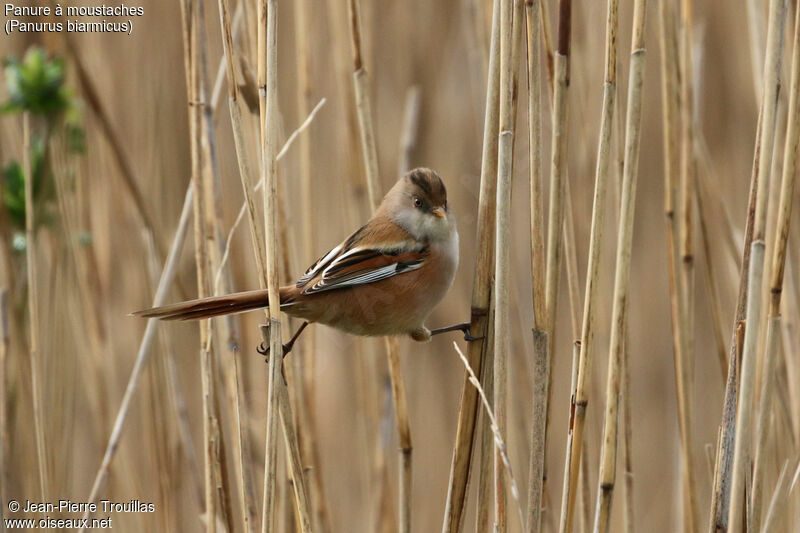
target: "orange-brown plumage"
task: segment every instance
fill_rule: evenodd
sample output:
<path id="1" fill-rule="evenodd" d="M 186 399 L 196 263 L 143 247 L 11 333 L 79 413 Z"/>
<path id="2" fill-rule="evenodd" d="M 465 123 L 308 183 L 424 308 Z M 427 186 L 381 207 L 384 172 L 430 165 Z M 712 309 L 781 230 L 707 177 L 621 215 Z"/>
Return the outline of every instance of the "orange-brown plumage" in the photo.
<path id="1" fill-rule="evenodd" d="M 403 176 L 387 194 L 372 219 L 312 265 L 295 285 L 280 287 L 281 310 L 288 314 L 312 322 L 322 323 L 356 335 L 374 336 L 408 334 L 417 340 L 427 340 L 430 334 L 424 325 L 425 319 L 451 286 L 458 263 L 458 236 L 453 218 L 449 211 L 444 184 L 435 172 L 428 169 L 416 169 Z M 133 313 L 138 316 L 175 320 L 199 319 L 252 310 L 267 306 L 267 293 L 264 289 L 178 303 Z"/>

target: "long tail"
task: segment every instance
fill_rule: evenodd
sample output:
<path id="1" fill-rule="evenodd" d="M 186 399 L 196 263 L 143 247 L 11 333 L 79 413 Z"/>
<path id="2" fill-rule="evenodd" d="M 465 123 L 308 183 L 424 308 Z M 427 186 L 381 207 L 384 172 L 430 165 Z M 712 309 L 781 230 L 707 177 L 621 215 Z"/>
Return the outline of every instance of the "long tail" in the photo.
<path id="1" fill-rule="evenodd" d="M 149 318 L 158 318 L 164 320 L 196 320 L 230 314 L 239 313 L 269 306 L 267 290 L 255 290 L 221 296 L 202 298 L 134 312 L 131 315 Z M 280 291 L 281 301 L 281 307 L 289 305 L 292 299 L 291 287 L 282 287 Z"/>

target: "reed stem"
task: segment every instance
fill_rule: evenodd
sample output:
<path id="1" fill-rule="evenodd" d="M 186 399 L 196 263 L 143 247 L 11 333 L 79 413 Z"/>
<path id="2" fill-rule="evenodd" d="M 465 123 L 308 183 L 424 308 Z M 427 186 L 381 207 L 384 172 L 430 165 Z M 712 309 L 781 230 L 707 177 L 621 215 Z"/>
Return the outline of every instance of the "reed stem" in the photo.
<path id="1" fill-rule="evenodd" d="M 611 156 L 611 142 L 615 111 L 618 15 L 618 0 L 609 0 L 607 6 L 605 62 L 605 77 L 603 87 L 602 109 L 598 147 L 590 239 L 580 343 L 580 354 L 578 362 L 577 384 L 572 398 L 569 442 L 564 483 L 561 517 L 561 531 L 571 531 L 581 460 L 585 420 L 588 401 L 597 307 L 599 275 L 609 173 L 609 164 Z"/>
<path id="2" fill-rule="evenodd" d="M 594 529 L 595 533 L 609 531 L 610 513 L 616 478 L 616 461 L 618 440 L 620 389 L 622 361 L 626 333 L 631 259 L 641 131 L 642 98 L 645 61 L 645 28 L 646 0 L 637 0 L 634 5 L 633 23 L 625 134 L 625 149 L 614 289 L 604 425 Z"/>
<path id="3" fill-rule="evenodd" d="M 42 359 L 39 346 L 40 342 L 36 242 L 35 214 L 32 151 L 32 129 L 30 112 L 26 110 L 23 114 L 23 164 L 25 195 L 25 242 L 28 289 L 29 353 L 31 373 L 32 397 L 40 489 L 41 501 L 45 502 L 51 493 L 47 441 L 45 432 L 44 407 L 45 402 L 43 384 L 44 380 Z"/>
<path id="4" fill-rule="evenodd" d="M 780 67 L 783 41 L 782 37 L 785 15 L 785 1 L 771 0 L 769 17 L 762 103 L 762 114 L 763 120 L 758 185 L 751 252 L 751 262 L 748 280 L 748 295 L 746 316 L 747 326 L 745 333 L 740 387 L 737 410 L 734 455 L 732 470 L 731 495 L 728 524 L 728 531 L 735 533 L 744 530 L 743 522 L 745 478 L 748 478 L 751 436 L 753 395 L 756 368 L 758 341 L 762 316 L 762 284 L 764 275 L 766 222 L 769 203 L 769 192 L 771 165 L 774 146 L 777 103 L 780 89 Z"/>
<path id="5" fill-rule="evenodd" d="M 495 223 L 498 157 L 497 141 L 499 129 L 500 69 L 500 33 L 501 21 L 500 12 L 501 0 L 494 0 L 482 150 L 480 191 L 478 207 L 477 237 L 478 245 L 473 282 L 471 302 L 470 335 L 482 339 L 469 343 L 467 357 L 469 365 L 475 375 L 485 376 L 482 367 L 491 363 L 493 347 L 484 339 L 494 328 L 490 319 L 490 306 L 495 263 Z M 455 443 L 453 449 L 442 533 L 459 533 L 463 526 L 467 489 L 476 434 L 475 429 L 478 410 L 478 394 L 466 374 L 462 388 Z"/>

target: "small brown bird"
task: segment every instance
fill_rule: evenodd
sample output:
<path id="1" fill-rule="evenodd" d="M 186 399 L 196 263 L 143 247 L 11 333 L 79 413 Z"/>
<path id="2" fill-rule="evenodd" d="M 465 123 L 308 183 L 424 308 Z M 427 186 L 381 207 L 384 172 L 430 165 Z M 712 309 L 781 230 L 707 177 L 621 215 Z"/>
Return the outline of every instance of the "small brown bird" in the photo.
<path id="1" fill-rule="evenodd" d="M 280 309 L 291 316 L 333 327 L 352 334 L 366 336 L 409 335 L 416 341 L 429 341 L 432 334 L 459 329 L 468 332 L 466 323 L 431 331 L 423 323 L 452 286 L 458 264 L 458 235 L 454 218 L 448 205 L 445 185 L 437 173 L 427 168 L 418 168 L 401 177 L 386 195 L 371 220 L 309 267 L 295 284 L 280 288 Z M 138 316 L 174 320 L 200 319 L 268 307 L 266 289 L 184 302 L 132 313 Z"/>

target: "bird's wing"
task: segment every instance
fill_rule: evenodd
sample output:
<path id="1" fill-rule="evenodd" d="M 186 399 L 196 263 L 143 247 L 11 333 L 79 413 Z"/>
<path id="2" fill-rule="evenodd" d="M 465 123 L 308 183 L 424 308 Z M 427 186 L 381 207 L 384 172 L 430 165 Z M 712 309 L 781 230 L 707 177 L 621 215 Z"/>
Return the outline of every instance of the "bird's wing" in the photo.
<path id="1" fill-rule="evenodd" d="M 373 219 L 342 243 L 327 253 L 311 266 L 296 284 L 298 288 L 303 288 L 303 294 L 307 294 L 371 283 L 420 268 L 429 254 L 428 245 L 415 240 L 404 230 L 387 219 Z"/>

